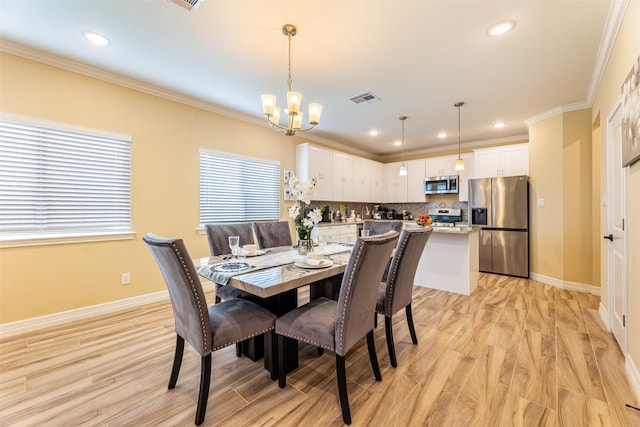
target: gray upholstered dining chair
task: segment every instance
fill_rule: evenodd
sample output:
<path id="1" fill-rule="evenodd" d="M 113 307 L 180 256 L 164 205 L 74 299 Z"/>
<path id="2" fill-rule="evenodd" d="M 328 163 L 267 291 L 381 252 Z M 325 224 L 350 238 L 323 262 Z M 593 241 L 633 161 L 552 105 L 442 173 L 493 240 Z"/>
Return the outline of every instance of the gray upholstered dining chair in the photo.
<path id="1" fill-rule="evenodd" d="M 407 321 L 413 344 L 417 344 L 417 339 L 413 322 L 411 309 L 413 285 L 417 267 L 425 246 L 432 232 L 431 228 L 415 228 L 413 229 L 403 229 L 400 234 L 395 253 L 387 270 L 386 281 L 380 282 L 377 297 L 376 312 L 385 315 L 385 330 L 390 362 L 393 367 L 397 367 L 397 363 L 393 339 L 392 322 L 392 316 L 401 309 L 405 308 Z"/>
<path id="2" fill-rule="evenodd" d="M 363 230 L 369 230 L 369 235 L 371 236 L 385 233 L 390 230 L 398 231 L 399 233 L 403 226 L 403 223 L 400 221 L 394 221 L 372 220 L 364 220 L 363 225 Z"/>
<path id="3" fill-rule="evenodd" d="M 270 221 L 268 222 L 254 222 L 254 230 L 259 248 L 262 249 L 283 246 L 292 246 L 292 239 L 288 221 Z"/>
<path id="4" fill-rule="evenodd" d="M 373 333 L 373 319 L 371 314 L 375 309 L 378 285 L 384 268 L 398 237 L 398 232 L 391 231 L 382 235 L 357 239 L 345 270 L 339 296 L 337 301 L 323 297 L 318 298 L 279 317 L 276 321 L 276 332 L 278 340 L 278 365 L 279 385 L 282 389 L 286 384 L 286 371 L 284 367 L 283 337 L 289 337 L 335 353 L 337 382 L 343 418 L 346 424 L 351 424 L 351 418 L 346 384 L 345 355 L 360 339 L 366 335 L 370 361 L 376 380 L 381 381 L 381 376 L 376 354 Z"/>
<path id="5" fill-rule="evenodd" d="M 206 224 L 205 228 L 210 250 L 212 256 L 226 255 L 231 253 L 228 240 L 229 236 L 239 236 L 239 243 L 240 247 L 246 244 L 254 244 L 254 238 L 252 223 L 236 223 L 234 224 Z M 239 298 L 242 294 L 239 290 L 230 286 L 220 285 L 216 284 L 216 303 L 234 298 Z"/>
<path id="6" fill-rule="evenodd" d="M 273 331 L 276 316 L 265 309 L 249 301 L 242 299 L 234 299 L 207 307 L 207 302 L 194 265 L 185 245 L 181 239 L 159 237 L 148 232 L 143 239 L 149 248 L 161 271 L 168 289 L 173 310 L 177 337 L 174 359 L 168 387 L 170 390 L 175 387 L 180 369 L 184 350 L 184 341 L 188 342 L 201 356 L 201 371 L 199 393 L 195 421 L 195 425 L 200 425 L 204 420 L 207 406 L 211 373 L 211 353 L 216 350 L 265 333 L 265 341 L 269 340 L 269 348 L 275 349 Z"/>
<path id="7" fill-rule="evenodd" d="M 254 242 L 253 228 L 251 223 L 234 223 L 232 224 L 209 224 L 205 225 L 205 229 L 208 240 L 210 251 L 213 256 L 223 255 L 231 253 L 228 240 L 228 236 L 239 236 L 239 243 L 240 247 L 247 244 L 253 244 Z"/>

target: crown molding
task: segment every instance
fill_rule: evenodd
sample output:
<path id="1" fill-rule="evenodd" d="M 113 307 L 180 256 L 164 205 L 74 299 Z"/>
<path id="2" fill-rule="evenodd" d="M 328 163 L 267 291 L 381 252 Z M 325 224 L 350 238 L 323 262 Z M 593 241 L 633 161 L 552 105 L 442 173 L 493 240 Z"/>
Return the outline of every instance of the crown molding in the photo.
<path id="1" fill-rule="evenodd" d="M 590 84 L 587 93 L 586 99 L 590 106 L 592 105 L 614 45 L 617 35 L 623 20 L 624 16 L 629 4 L 629 0 L 614 0 L 610 2 L 608 14 L 603 31 Z"/>
<path id="2" fill-rule="evenodd" d="M 254 125 L 267 128 L 265 121 L 250 115 L 231 110 L 209 102 L 154 85 L 65 58 L 4 39 L 0 39 L 0 50 L 7 53 L 65 70 L 76 73 L 158 97 L 200 109 Z M 306 132 L 303 138 L 322 144 L 370 156 L 370 153 L 311 134 Z"/>
<path id="3" fill-rule="evenodd" d="M 528 127 L 540 121 L 553 117 L 562 113 L 584 109 L 591 108 L 591 104 L 586 101 L 582 101 L 580 102 L 566 105 L 554 108 L 525 120 L 525 123 Z"/>

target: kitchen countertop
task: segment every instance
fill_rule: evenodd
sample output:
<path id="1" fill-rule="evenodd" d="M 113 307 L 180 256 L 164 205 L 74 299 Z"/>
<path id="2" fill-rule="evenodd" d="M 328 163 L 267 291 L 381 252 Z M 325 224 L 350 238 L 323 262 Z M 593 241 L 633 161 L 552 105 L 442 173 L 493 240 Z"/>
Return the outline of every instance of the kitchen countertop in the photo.
<path id="1" fill-rule="evenodd" d="M 453 234 L 460 234 L 465 235 L 479 230 L 478 228 L 465 225 L 458 225 L 453 227 L 431 227 L 434 233 Z M 357 221 L 353 222 L 323 222 L 316 224 L 320 227 L 333 226 L 358 225 L 363 224 L 363 221 Z M 416 220 L 372 220 L 375 221 L 395 221 L 404 223 L 404 228 L 419 227 L 415 221 Z"/>

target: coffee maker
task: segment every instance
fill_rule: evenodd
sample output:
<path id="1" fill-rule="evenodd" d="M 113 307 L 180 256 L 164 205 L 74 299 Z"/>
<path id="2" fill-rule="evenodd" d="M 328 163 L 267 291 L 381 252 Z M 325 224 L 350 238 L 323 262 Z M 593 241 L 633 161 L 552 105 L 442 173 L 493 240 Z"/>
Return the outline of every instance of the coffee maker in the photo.
<path id="1" fill-rule="evenodd" d="M 322 207 L 322 218 L 321 222 L 325 223 L 330 222 L 331 222 L 331 215 L 328 204 L 327 206 Z"/>
<path id="2" fill-rule="evenodd" d="M 386 219 L 386 209 L 381 207 L 380 205 L 375 205 L 373 206 L 372 217 L 374 219 Z"/>

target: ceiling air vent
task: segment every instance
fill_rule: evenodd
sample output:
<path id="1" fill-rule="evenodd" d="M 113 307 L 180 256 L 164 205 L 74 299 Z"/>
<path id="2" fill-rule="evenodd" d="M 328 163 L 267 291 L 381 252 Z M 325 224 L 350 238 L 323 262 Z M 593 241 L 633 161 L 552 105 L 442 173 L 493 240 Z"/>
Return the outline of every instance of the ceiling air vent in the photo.
<path id="1" fill-rule="evenodd" d="M 350 100 L 359 105 L 368 104 L 369 104 L 381 101 L 381 99 L 377 97 L 377 96 L 370 92 L 368 92 L 354 97 L 350 99 Z"/>
<path id="2" fill-rule="evenodd" d="M 203 0 L 168 0 L 168 1 L 177 5 L 189 11 L 193 11 L 199 7 Z"/>

